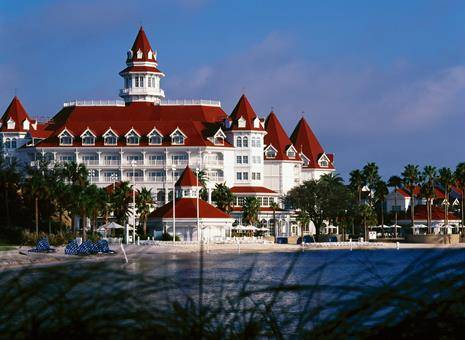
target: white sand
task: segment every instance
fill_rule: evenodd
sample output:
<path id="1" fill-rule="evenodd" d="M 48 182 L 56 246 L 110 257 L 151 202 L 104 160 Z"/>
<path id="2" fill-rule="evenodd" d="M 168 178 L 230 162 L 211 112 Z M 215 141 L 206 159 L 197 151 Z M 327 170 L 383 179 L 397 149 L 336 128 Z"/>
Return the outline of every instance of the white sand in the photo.
<path id="1" fill-rule="evenodd" d="M 58 247 L 56 253 L 45 254 L 27 253 L 28 247 L 24 247 L 13 250 L 0 252 L 0 270 L 8 268 L 25 266 L 30 265 L 43 265 L 55 263 L 60 263 L 76 261 L 105 261 L 111 259 L 120 259 L 124 262 L 124 256 L 119 246 L 114 245 L 110 247 L 119 253 L 115 255 L 97 255 L 84 257 L 74 256 L 69 256 L 64 254 L 64 247 Z M 204 245 L 205 254 L 245 253 L 288 252 L 293 252 L 302 251 L 302 247 L 298 245 L 266 244 L 241 244 L 239 248 L 236 244 L 211 244 L 209 245 Z M 169 244 L 156 246 L 140 246 L 130 245 L 124 246 L 129 262 L 137 257 L 150 254 L 190 254 L 199 252 L 199 245 L 174 245 Z M 453 244 L 425 244 L 399 243 L 400 249 L 465 249 L 465 243 Z M 363 249 L 396 249 L 396 243 L 382 243 L 357 246 L 354 242 L 352 250 Z M 342 249 L 350 249 L 350 246 L 330 246 L 320 247 L 313 245 L 304 247 L 304 251 L 310 251 Z"/>

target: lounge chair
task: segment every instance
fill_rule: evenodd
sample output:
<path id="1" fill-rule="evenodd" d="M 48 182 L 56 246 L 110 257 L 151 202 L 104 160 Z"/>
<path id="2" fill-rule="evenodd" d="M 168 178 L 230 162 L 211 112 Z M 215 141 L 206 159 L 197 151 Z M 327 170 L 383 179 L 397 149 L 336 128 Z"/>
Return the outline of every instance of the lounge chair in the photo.
<path id="1" fill-rule="evenodd" d="M 79 246 L 77 251 L 77 255 L 84 255 L 84 256 L 98 253 L 98 248 L 94 245 L 92 241 L 88 240 L 86 240 Z"/>
<path id="2" fill-rule="evenodd" d="M 78 248 L 79 248 L 78 244 L 76 240 L 70 240 L 65 248 L 65 254 L 68 255 L 78 255 Z"/>
<path id="3" fill-rule="evenodd" d="M 107 240 L 98 240 L 96 243 L 97 248 L 99 253 L 108 254 L 116 254 L 116 252 L 110 249 L 109 246 L 109 245 Z"/>
<path id="4" fill-rule="evenodd" d="M 41 253 L 52 253 L 56 252 L 56 249 L 50 247 L 49 243 L 47 238 L 43 238 L 39 240 L 38 241 L 36 247 L 36 248 L 31 249 L 27 250 L 30 252 Z"/>

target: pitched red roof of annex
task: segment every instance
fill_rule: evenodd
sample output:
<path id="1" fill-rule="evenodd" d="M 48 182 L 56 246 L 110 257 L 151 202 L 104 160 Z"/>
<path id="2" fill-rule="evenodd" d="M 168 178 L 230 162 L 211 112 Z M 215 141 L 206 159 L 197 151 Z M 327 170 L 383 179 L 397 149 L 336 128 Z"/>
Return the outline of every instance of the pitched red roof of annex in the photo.
<path id="1" fill-rule="evenodd" d="M 318 163 L 319 157 L 324 153 L 324 149 L 319 142 L 316 136 L 304 118 L 302 117 L 299 121 L 290 138 L 298 152 L 302 152 L 309 160 L 309 168 L 321 168 Z M 334 169 L 333 160 L 333 154 L 327 154 L 330 162 L 328 169 Z"/>
<path id="2" fill-rule="evenodd" d="M 235 193 L 262 193 L 273 194 L 277 194 L 276 192 L 268 188 L 260 186 L 235 186 L 229 189 L 232 191 L 230 192 Z"/>
<path id="3" fill-rule="evenodd" d="M 264 130 L 260 123 L 258 127 L 254 127 L 254 120 L 258 117 L 244 93 L 240 98 L 234 109 L 229 117 L 232 121 L 231 130 Z M 238 127 L 238 122 L 241 117 L 245 120 L 245 127 Z"/>
<path id="4" fill-rule="evenodd" d="M 178 180 L 175 184 L 176 187 L 196 187 L 201 185 L 198 181 L 197 177 L 188 165 L 186 167 L 182 174 Z"/>
<path id="5" fill-rule="evenodd" d="M 193 219 L 197 217 L 197 198 L 180 198 L 175 201 L 176 212 L 175 210 L 176 218 L 191 218 Z M 218 219 L 230 219 L 231 216 L 215 207 L 207 202 L 199 198 L 199 217 L 203 219 L 209 219 L 207 218 Z M 172 219 L 173 215 L 173 202 L 170 202 L 152 212 L 149 216 L 149 218 L 159 219 L 168 218 Z"/>
<path id="6" fill-rule="evenodd" d="M 301 159 L 297 153 L 299 152 L 296 149 L 296 156 L 293 158 L 288 157 L 287 152 L 288 148 L 292 147 L 292 143 L 278 119 L 274 112 L 272 111 L 267 118 L 265 122 L 265 129 L 267 133 L 264 138 L 265 145 L 268 146 L 272 145 L 272 146 L 277 152 L 276 158 L 269 158 L 272 160 L 283 160 L 300 161 Z"/>

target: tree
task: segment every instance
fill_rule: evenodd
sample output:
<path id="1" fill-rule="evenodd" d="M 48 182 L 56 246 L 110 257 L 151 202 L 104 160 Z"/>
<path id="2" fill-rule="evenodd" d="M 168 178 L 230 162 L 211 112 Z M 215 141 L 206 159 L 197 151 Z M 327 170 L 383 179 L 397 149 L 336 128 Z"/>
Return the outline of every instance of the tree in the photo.
<path id="1" fill-rule="evenodd" d="M 257 197 L 248 197 L 244 199 L 244 203 L 242 207 L 243 212 L 242 217 L 245 222 L 250 225 L 256 225 L 258 221 L 258 215 L 260 207 L 260 203 Z"/>
<path id="2" fill-rule="evenodd" d="M 361 199 L 362 201 L 361 195 L 365 181 L 364 175 L 362 171 L 361 171 L 357 169 L 350 172 L 349 187 L 357 194 L 358 200 L 358 204 L 361 204 Z"/>
<path id="3" fill-rule="evenodd" d="M 273 224 L 274 231 L 274 235 L 276 236 L 278 235 L 276 227 L 276 211 L 280 209 L 280 207 L 278 203 L 273 200 L 269 205 L 272 210 Z"/>
<path id="4" fill-rule="evenodd" d="M 334 220 L 339 216 L 343 215 L 347 210 L 350 203 L 350 194 L 346 187 L 341 183 L 328 180 L 324 178 L 319 180 L 310 180 L 303 183 L 302 185 L 295 187 L 289 191 L 285 199 L 288 204 L 307 213 L 310 220 L 314 223 L 317 237 L 319 237 L 321 229 L 324 220 Z"/>
<path id="5" fill-rule="evenodd" d="M 143 234 L 147 236 L 147 220 L 149 215 L 151 211 L 151 208 L 154 202 L 153 201 L 152 193 L 151 189 L 148 189 L 144 187 L 140 190 L 138 190 L 138 194 L 136 197 L 136 203 L 137 211 L 139 215 L 140 219 L 143 223 Z"/>
<path id="6" fill-rule="evenodd" d="M 7 228 L 11 226 L 10 202 L 12 201 L 12 195 L 16 195 L 18 188 L 18 184 L 20 179 L 20 175 L 17 167 L 17 163 L 15 158 L 10 158 L 9 163 L 0 153 L 0 187 L 2 190 L 4 205 L 6 224 Z"/>
<path id="7" fill-rule="evenodd" d="M 205 200 L 206 202 L 208 199 L 208 192 L 206 188 L 207 183 L 208 179 L 207 174 L 204 170 L 200 170 L 199 172 L 198 170 L 197 176 L 199 184 L 201 187 L 199 194 L 201 199 Z"/>
<path id="8" fill-rule="evenodd" d="M 419 182 L 419 169 L 418 165 L 409 164 L 404 167 L 404 170 L 401 175 L 402 175 L 403 182 L 405 186 L 409 191 L 411 200 L 410 204 L 411 208 L 411 218 L 412 228 L 414 225 L 415 219 L 414 215 L 415 199 L 415 190 Z"/>
<path id="9" fill-rule="evenodd" d="M 368 238 L 368 226 L 373 224 L 376 223 L 377 218 L 375 213 L 373 209 L 370 205 L 359 205 L 357 211 L 358 215 L 359 215 L 363 222 L 364 230 L 364 237 L 366 241 Z"/>
<path id="10" fill-rule="evenodd" d="M 388 181 L 388 187 L 390 187 L 394 188 L 394 196 L 395 216 L 395 226 L 394 230 L 395 238 L 397 238 L 397 231 L 398 215 L 397 196 L 397 190 L 401 187 L 402 181 L 402 179 L 398 176 L 391 176 Z"/>
<path id="11" fill-rule="evenodd" d="M 461 196 L 461 211 L 462 231 L 465 221 L 464 205 L 465 189 L 465 163 L 461 162 L 463 163 L 459 163 L 456 167 L 455 173 L 454 173 Z"/>
<path id="12" fill-rule="evenodd" d="M 371 206 L 374 206 L 374 198 L 373 194 L 375 190 L 376 186 L 380 179 L 378 166 L 373 162 L 369 162 L 364 166 L 363 171 L 363 177 L 367 186 L 369 190 L 369 201 Z"/>
<path id="13" fill-rule="evenodd" d="M 229 187 L 224 183 L 217 183 L 216 185 L 215 183 L 215 188 L 212 192 L 212 200 L 215 202 L 217 207 L 221 210 L 227 213 L 231 212 L 233 205 L 234 207 L 235 198 Z"/>
<path id="14" fill-rule="evenodd" d="M 124 182 L 119 182 L 119 185 L 115 187 L 115 189 L 112 193 L 111 197 L 112 209 L 117 222 L 123 225 L 127 222 L 128 217 L 130 213 L 129 207 L 132 202 L 132 189 L 127 181 L 122 181 Z"/>
<path id="15" fill-rule="evenodd" d="M 449 199 L 449 195 L 451 187 L 454 183 L 455 179 L 454 174 L 450 168 L 444 167 L 440 169 L 439 168 L 438 174 L 439 173 L 438 179 L 439 183 L 443 186 L 445 194 L 444 207 L 445 214 L 444 221 L 445 225 L 448 225 L 448 215 Z"/>
<path id="16" fill-rule="evenodd" d="M 375 186 L 375 190 L 374 197 L 375 199 L 378 203 L 380 207 L 381 213 L 381 218 L 382 236 L 384 239 L 384 205 L 388 191 L 387 185 L 384 181 L 380 180 L 379 180 Z"/>
<path id="17" fill-rule="evenodd" d="M 427 220 L 428 232 L 430 235 L 431 231 L 432 207 L 432 203 L 435 197 L 435 182 L 437 178 L 437 169 L 433 166 L 425 166 L 423 170 L 422 175 L 423 182 L 421 186 L 421 195 L 426 199 L 427 203 Z"/>
<path id="18" fill-rule="evenodd" d="M 296 218 L 297 222 L 300 224 L 301 238 L 302 246 L 304 242 L 304 228 L 307 227 L 310 222 L 310 218 L 307 212 L 303 211 L 299 211 Z"/>

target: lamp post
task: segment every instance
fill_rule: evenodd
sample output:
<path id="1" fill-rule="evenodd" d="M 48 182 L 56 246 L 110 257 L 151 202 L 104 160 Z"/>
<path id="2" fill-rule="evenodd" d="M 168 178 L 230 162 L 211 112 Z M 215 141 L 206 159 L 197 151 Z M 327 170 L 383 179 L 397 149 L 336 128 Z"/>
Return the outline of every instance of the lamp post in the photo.
<path id="1" fill-rule="evenodd" d="M 136 213 L 135 194 L 135 171 L 136 161 L 134 160 L 131 161 L 132 172 L 133 188 L 132 187 L 133 211 L 133 244 L 135 244 L 136 228 Z"/>
<path id="2" fill-rule="evenodd" d="M 118 177 L 116 173 L 112 173 L 110 176 L 110 180 L 113 184 L 113 191 L 115 191 L 115 187 L 116 181 Z"/>
<path id="3" fill-rule="evenodd" d="M 96 170 L 94 169 L 89 169 L 88 171 L 88 175 L 90 178 L 90 183 L 92 186 L 93 182 L 93 178 L 95 174 Z"/>
<path id="4" fill-rule="evenodd" d="M 172 167 L 172 173 L 173 191 L 173 198 L 172 196 L 173 204 L 173 243 L 175 243 L 176 233 L 176 224 L 175 226 L 176 220 L 175 222 L 176 214 L 176 208 L 175 201 L 176 197 L 175 186 L 175 174 L 176 168 L 174 167 Z"/>

